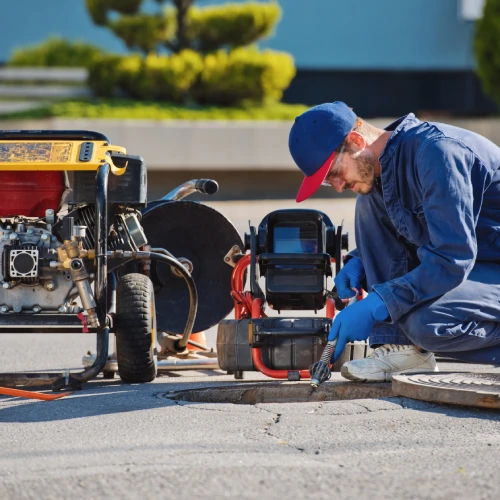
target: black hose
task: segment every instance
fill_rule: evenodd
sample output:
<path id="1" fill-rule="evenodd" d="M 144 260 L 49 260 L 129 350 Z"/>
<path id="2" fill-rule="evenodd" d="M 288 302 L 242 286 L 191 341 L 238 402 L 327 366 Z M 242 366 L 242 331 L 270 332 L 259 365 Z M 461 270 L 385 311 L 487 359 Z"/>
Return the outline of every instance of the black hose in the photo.
<path id="1" fill-rule="evenodd" d="M 186 324 L 183 335 L 179 340 L 175 342 L 175 347 L 180 351 L 184 350 L 184 349 L 188 343 L 190 335 L 191 335 L 196 317 L 198 305 L 198 296 L 195 282 L 187 269 L 176 259 L 163 254 L 152 252 L 139 251 L 135 253 L 139 259 L 150 259 L 165 263 L 177 269 L 185 280 L 188 287 L 190 298 L 190 308 Z"/>

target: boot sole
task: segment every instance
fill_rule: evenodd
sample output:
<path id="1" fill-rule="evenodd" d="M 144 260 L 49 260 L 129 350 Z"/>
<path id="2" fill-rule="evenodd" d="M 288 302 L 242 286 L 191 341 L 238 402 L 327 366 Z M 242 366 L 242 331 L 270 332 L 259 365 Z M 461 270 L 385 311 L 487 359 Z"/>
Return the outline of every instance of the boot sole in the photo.
<path id="1" fill-rule="evenodd" d="M 346 367 L 342 366 L 341 369 L 341 376 L 349 380 L 359 382 L 387 382 L 391 380 L 386 378 L 387 374 L 384 372 L 379 372 L 371 374 L 367 377 L 360 377 L 349 372 L 349 371 Z"/>
<path id="2" fill-rule="evenodd" d="M 352 381 L 363 382 L 392 382 L 392 375 L 398 375 L 407 372 L 415 371 L 424 373 L 431 372 L 439 372 L 439 368 L 437 366 L 434 368 L 417 368 L 405 370 L 398 372 L 391 373 L 383 372 L 377 372 L 364 377 L 357 376 L 349 372 L 348 368 L 342 365 L 340 372 L 342 377 Z"/>

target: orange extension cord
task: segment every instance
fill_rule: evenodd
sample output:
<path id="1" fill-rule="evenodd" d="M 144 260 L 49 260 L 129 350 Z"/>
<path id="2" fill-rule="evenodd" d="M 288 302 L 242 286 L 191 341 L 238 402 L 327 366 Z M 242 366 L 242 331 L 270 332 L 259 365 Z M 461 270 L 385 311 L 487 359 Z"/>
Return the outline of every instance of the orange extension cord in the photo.
<path id="1" fill-rule="evenodd" d="M 54 394 L 46 394 L 30 391 L 0 387 L 0 394 L 9 396 L 20 397 L 50 401 L 64 397 L 73 393 L 74 392 L 66 392 Z"/>

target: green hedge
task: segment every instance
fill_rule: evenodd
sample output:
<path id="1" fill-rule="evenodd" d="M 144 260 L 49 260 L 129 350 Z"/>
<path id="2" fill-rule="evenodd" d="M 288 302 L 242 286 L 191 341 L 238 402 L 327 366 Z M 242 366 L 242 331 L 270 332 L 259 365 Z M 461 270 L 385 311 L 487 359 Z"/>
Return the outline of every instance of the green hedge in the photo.
<path id="1" fill-rule="evenodd" d="M 258 103 L 276 102 L 280 100 L 284 91 L 289 85 L 295 74 L 295 69 L 293 59 L 289 54 L 268 50 L 261 52 L 254 48 L 239 48 L 228 53 L 221 51 L 205 56 L 204 67 L 192 93 L 196 101 L 203 104 L 207 103 L 226 106 L 237 105 L 248 100 Z"/>
<path id="2" fill-rule="evenodd" d="M 191 7 L 188 14 L 188 38 L 196 45 L 197 49 L 206 52 L 217 50 L 225 46 L 232 47 L 237 47 L 251 44 L 270 34 L 281 16 L 281 9 L 277 3 L 266 4 L 254 2 L 250 2 L 242 4 L 231 4 L 220 6 L 213 6 L 202 8 Z"/>
<path id="3" fill-rule="evenodd" d="M 176 27 L 171 18 L 161 15 L 136 14 L 131 16 L 124 15 L 114 20 L 108 22 L 108 27 L 120 38 L 124 41 L 128 48 L 134 50 L 138 49 L 147 54 L 154 51 L 159 41 L 166 41 L 174 36 Z"/>
<path id="4" fill-rule="evenodd" d="M 114 56 L 106 56 L 95 62 L 90 68 L 88 84 L 95 95 L 99 97 L 109 97 L 119 94 L 138 99 L 151 99 L 182 103 L 187 97 L 192 86 L 203 69 L 203 61 L 201 56 L 193 51 L 188 50 L 169 56 L 157 56 L 151 55 L 143 60 L 137 55 L 124 57 Z"/>
<path id="5" fill-rule="evenodd" d="M 483 13 L 483 17 L 476 22 L 474 46 L 477 65 L 476 71 L 482 83 L 484 91 L 500 106 L 500 0 L 486 0 Z"/>
<path id="6" fill-rule="evenodd" d="M 137 99 L 152 99 L 180 103 L 193 100 L 201 104 L 210 104 L 226 106 L 237 106 L 248 101 L 258 104 L 276 102 L 280 100 L 284 91 L 289 85 L 295 74 L 295 69 L 292 57 L 287 54 L 268 50 L 260 52 L 255 48 L 239 48 L 228 53 L 221 51 L 202 57 L 198 53 L 188 50 L 169 56 L 149 56 L 143 60 L 137 55 L 125 57 L 113 56 L 104 56 L 92 64 L 89 71 L 89 85 L 94 94 L 99 97 L 108 97 L 120 95 Z"/>
<path id="7" fill-rule="evenodd" d="M 16 49 L 8 63 L 9 66 L 48 66 L 71 67 L 86 67 L 102 57 L 103 51 L 99 48 L 93 45 L 77 41 L 72 42 L 55 37 L 53 37 L 40 44 L 25 48 Z"/>
<path id="8" fill-rule="evenodd" d="M 107 55 L 103 55 L 88 65 L 88 75 L 87 84 L 94 95 L 101 97 L 111 97 L 117 92 L 120 79 L 120 73 L 119 69 L 123 59 L 123 56 Z"/>
<path id="9" fill-rule="evenodd" d="M 52 104 L 43 108 L 2 115 L 1 119 L 10 118 L 16 119 L 25 118 L 39 118 L 54 117 L 79 118 L 129 120 L 129 119 L 170 120 L 283 120 L 292 122 L 296 116 L 301 114 L 309 108 L 305 105 L 276 103 L 264 106 L 255 105 L 242 107 L 186 106 L 181 106 L 163 102 L 142 102 L 118 99 L 107 99 L 94 102 L 71 101 Z"/>

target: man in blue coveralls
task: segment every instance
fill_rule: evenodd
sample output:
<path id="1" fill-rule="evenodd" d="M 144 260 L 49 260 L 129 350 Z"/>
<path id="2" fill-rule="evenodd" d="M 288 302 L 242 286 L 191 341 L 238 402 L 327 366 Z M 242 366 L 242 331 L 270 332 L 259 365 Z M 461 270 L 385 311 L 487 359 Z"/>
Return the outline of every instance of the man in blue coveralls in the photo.
<path id="1" fill-rule="evenodd" d="M 434 353 L 444 353 L 449 357 L 477 363 L 500 364 L 500 148 L 482 136 L 469 131 L 440 123 L 421 122 L 411 112 L 382 130 L 359 118 L 342 101 L 316 106 L 296 118 L 289 135 L 289 150 L 305 177 L 297 196 L 297 203 L 309 197 L 322 185 L 329 185 L 339 192 L 349 189 L 358 193 L 355 214 L 356 249 L 347 256 L 345 265 L 335 279 L 338 294 L 344 299 L 352 297 L 366 279 L 368 297 L 347 307 L 336 316 L 328 340 L 338 339 L 334 360 L 338 357 L 348 342 L 370 339 L 370 345 L 376 349 L 366 358 L 345 363 L 340 373 L 348 379 L 362 381 L 384 381 L 405 370 L 437 371 Z"/>

